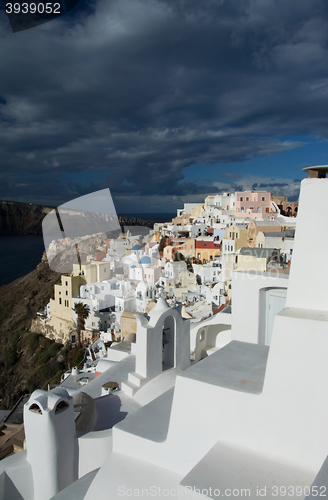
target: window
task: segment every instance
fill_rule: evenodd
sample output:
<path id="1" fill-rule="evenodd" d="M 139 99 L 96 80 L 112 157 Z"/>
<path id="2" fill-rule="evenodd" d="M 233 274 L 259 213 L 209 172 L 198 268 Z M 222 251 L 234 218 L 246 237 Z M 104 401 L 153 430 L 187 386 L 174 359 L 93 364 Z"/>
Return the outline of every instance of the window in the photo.
<path id="1" fill-rule="evenodd" d="M 269 207 L 266 207 L 266 213 L 269 213 Z"/>
<path id="2" fill-rule="evenodd" d="M 240 201 L 243 201 L 243 197 L 240 197 Z"/>
<path id="3" fill-rule="evenodd" d="M 59 303 L 61 306 L 62 301 L 60 297 L 59 299 Z"/>
<path id="4" fill-rule="evenodd" d="M 68 286 L 68 281 L 67 282 L 66 280 L 65 285 Z"/>
<path id="5" fill-rule="evenodd" d="M 235 237 L 236 237 L 237 240 L 238 236 L 238 234 L 237 232 Z"/>
<path id="6" fill-rule="evenodd" d="M 64 401 L 60 401 L 57 405 L 55 410 L 55 414 L 56 414 L 65 410 L 69 407 L 68 403 L 67 403 Z"/>
<path id="7" fill-rule="evenodd" d="M 66 291 L 66 297 L 68 295 L 68 291 Z"/>
<path id="8" fill-rule="evenodd" d="M 95 326 L 95 322 L 92 322 L 92 326 Z"/>
<path id="9" fill-rule="evenodd" d="M 72 343 L 75 343 L 76 341 L 76 336 L 74 335 L 72 335 Z"/>
<path id="10" fill-rule="evenodd" d="M 265 196 L 262 196 L 262 201 L 266 201 Z"/>
<path id="11" fill-rule="evenodd" d="M 106 272 L 106 266 L 104 269 L 104 272 Z"/>
<path id="12" fill-rule="evenodd" d="M 247 195 L 246 200 L 247 201 L 249 201 L 249 197 Z"/>
<path id="13" fill-rule="evenodd" d="M 42 413 L 42 411 L 40 407 L 35 403 L 34 403 L 30 406 L 29 410 L 35 413 L 43 414 Z"/>
<path id="14" fill-rule="evenodd" d="M 83 269 L 82 271 L 82 275 L 84 275 L 85 274 Z"/>

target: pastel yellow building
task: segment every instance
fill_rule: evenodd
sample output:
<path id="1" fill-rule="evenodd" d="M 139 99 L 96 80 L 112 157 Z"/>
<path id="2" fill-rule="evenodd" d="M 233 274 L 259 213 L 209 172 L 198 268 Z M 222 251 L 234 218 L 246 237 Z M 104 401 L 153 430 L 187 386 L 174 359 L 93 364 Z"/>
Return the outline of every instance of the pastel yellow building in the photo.
<path id="1" fill-rule="evenodd" d="M 87 283 L 85 277 L 80 275 L 61 275 L 61 284 L 54 285 L 54 299 L 50 301 L 51 318 L 55 317 L 60 318 L 67 321 L 72 321 L 72 297 L 79 295 L 80 286 Z"/>
<path id="2" fill-rule="evenodd" d="M 85 276 L 77 275 L 61 275 L 61 283 L 54 285 L 54 299 L 50 299 L 50 306 L 51 318 L 46 320 L 39 317 L 32 321 L 31 332 L 40 333 L 57 342 L 64 343 L 70 340 L 72 330 L 76 329 L 76 325 L 73 320 L 72 301 L 72 296 L 79 295 L 79 289 L 81 285 L 86 284 Z"/>
<path id="3" fill-rule="evenodd" d="M 257 248 L 243 247 L 240 252 L 237 258 L 237 271 L 256 271 L 263 272 L 267 271 L 267 267 L 269 262 L 280 262 L 280 250 L 271 248 Z"/>
<path id="4" fill-rule="evenodd" d="M 195 257 L 200 260 L 208 262 L 215 259 L 221 255 L 221 246 L 219 242 L 212 239 L 205 239 L 205 237 L 201 240 L 195 239 Z"/>
<path id="5" fill-rule="evenodd" d="M 199 217 L 201 213 L 204 209 L 205 208 L 203 204 L 198 204 L 196 208 L 191 209 L 191 214 L 190 214 L 192 218 L 194 218 Z"/>
<path id="6" fill-rule="evenodd" d="M 242 224 L 236 223 L 225 228 L 225 235 L 224 240 L 233 241 L 234 241 L 234 250 L 235 252 L 240 249 L 240 248 L 245 247 L 248 245 L 248 235 L 247 224 Z M 223 244 L 225 244 L 225 241 L 223 241 Z"/>
<path id="7" fill-rule="evenodd" d="M 190 215 L 188 214 L 183 214 L 180 216 L 178 216 L 172 219 L 172 224 L 179 225 L 185 225 L 190 224 Z"/>
<path id="8" fill-rule="evenodd" d="M 194 257 L 195 255 L 195 239 L 193 238 L 188 238 L 183 244 L 181 250 L 185 257 Z"/>
<path id="9" fill-rule="evenodd" d="M 82 275 L 88 284 L 89 283 L 100 282 L 111 278 L 111 273 L 110 264 L 107 262 L 102 262 L 92 261 L 94 262 L 89 262 L 81 264 L 81 270 L 79 264 L 73 264 L 73 275 Z"/>

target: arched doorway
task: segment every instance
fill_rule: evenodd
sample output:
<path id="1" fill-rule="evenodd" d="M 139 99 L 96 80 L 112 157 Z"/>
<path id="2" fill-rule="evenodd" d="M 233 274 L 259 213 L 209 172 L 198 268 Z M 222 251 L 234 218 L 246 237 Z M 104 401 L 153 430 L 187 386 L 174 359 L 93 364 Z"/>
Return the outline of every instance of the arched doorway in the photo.
<path id="1" fill-rule="evenodd" d="M 164 322 L 163 327 L 163 358 L 162 369 L 165 370 L 172 368 L 176 365 L 175 360 L 175 322 L 173 316 L 167 316 Z"/>

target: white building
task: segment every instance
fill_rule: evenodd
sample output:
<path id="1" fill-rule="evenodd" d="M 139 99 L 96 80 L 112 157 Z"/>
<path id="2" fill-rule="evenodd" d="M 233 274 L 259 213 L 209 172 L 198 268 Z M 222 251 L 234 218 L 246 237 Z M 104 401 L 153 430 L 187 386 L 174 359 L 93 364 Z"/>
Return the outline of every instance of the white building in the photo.
<path id="1" fill-rule="evenodd" d="M 149 318 L 138 317 L 137 341 L 130 355 L 112 365 L 84 387 L 72 387 L 66 391 L 75 396 L 83 392 L 92 398 L 97 411 L 97 419 L 92 420 L 92 430 L 74 434 L 74 413 L 69 395 L 52 391 L 34 392 L 25 407 L 27 449 L 0 462 L 0 499 L 69 500 L 106 500 L 110 498 L 147 496 L 196 498 L 239 497 L 276 499 L 287 497 L 291 499 L 319 497 L 318 492 L 326 493 L 328 485 L 328 403 L 325 397 L 328 390 L 328 339 L 327 332 L 328 310 L 328 271 L 323 265 L 328 245 L 328 232 L 321 229 L 326 226 L 325 211 L 328 198 L 328 179 L 312 178 L 302 181 L 295 246 L 288 285 L 285 307 L 274 318 L 270 345 L 262 338 L 261 321 L 254 308 L 262 291 L 269 302 L 272 282 L 267 275 L 256 275 L 248 304 L 255 318 L 248 317 L 254 327 L 245 330 L 245 322 L 236 325 L 240 312 L 232 315 L 232 341 L 191 366 L 189 356 L 190 347 L 189 322 L 183 321 L 177 309 L 170 309 L 161 299 L 149 314 Z M 200 358 L 213 342 L 214 334 L 204 322 L 204 330 L 197 324 Z M 228 341 L 229 320 L 214 317 L 216 328 L 225 325 L 215 340 L 215 349 L 221 335 Z M 102 385 L 113 381 L 119 384 L 120 390 L 102 398 Z M 308 266 L 307 242 L 316 240 L 315 257 Z M 245 290 L 243 279 L 251 280 L 252 273 L 235 273 L 241 290 Z M 163 331 L 167 333 L 168 344 L 163 342 Z M 234 301 L 244 300 L 236 294 Z M 277 288 L 284 288 L 281 282 Z"/>
<path id="2" fill-rule="evenodd" d="M 215 282 L 219 281 L 219 277 L 221 273 L 222 266 L 219 262 L 213 261 L 203 265 L 199 264 L 194 264 L 192 265 L 195 275 L 199 275 L 201 279 L 202 284 L 211 284 Z"/>
<path id="3" fill-rule="evenodd" d="M 178 281 L 180 272 L 185 271 L 187 270 L 187 266 L 185 262 L 186 261 L 174 261 L 172 262 L 168 262 L 165 264 L 165 268 L 164 272 L 165 274 L 165 278 L 170 281 Z"/>
<path id="4" fill-rule="evenodd" d="M 143 270 L 143 279 L 144 281 L 153 285 L 158 282 L 162 274 L 162 269 L 159 265 L 155 267 L 150 267 L 146 269 Z"/>
<path id="5" fill-rule="evenodd" d="M 152 299 L 156 297 L 156 287 L 144 281 L 140 281 L 137 286 L 135 292 L 136 305 L 136 309 L 134 309 L 138 312 L 144 313 L 148 310 L 147 309 L 148 302 Z"/>

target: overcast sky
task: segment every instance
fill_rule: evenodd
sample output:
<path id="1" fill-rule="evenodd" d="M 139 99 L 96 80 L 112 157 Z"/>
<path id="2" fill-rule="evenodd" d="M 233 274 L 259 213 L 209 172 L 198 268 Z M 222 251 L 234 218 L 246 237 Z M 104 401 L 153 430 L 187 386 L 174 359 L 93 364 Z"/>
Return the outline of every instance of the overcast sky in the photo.
<path id="1" fill-rule="evenodd" d="M 5 199 L 59 205 L 72 199 L 100 189 L 109 188 L 118 213 L 173 212 L 187 201 L 201 201 L 209 193 L 247 189 L 263 189 L 297 199 L 300 180 L 306 176 L 301 170 L 306 166 L 328 163 L 328 0 L 80 0 L 79 5 L 68 14 L 41 26 L 13 34 L 5 11 L 0 12 L 1 47 L 0 52 L 0 199 Z"/>

